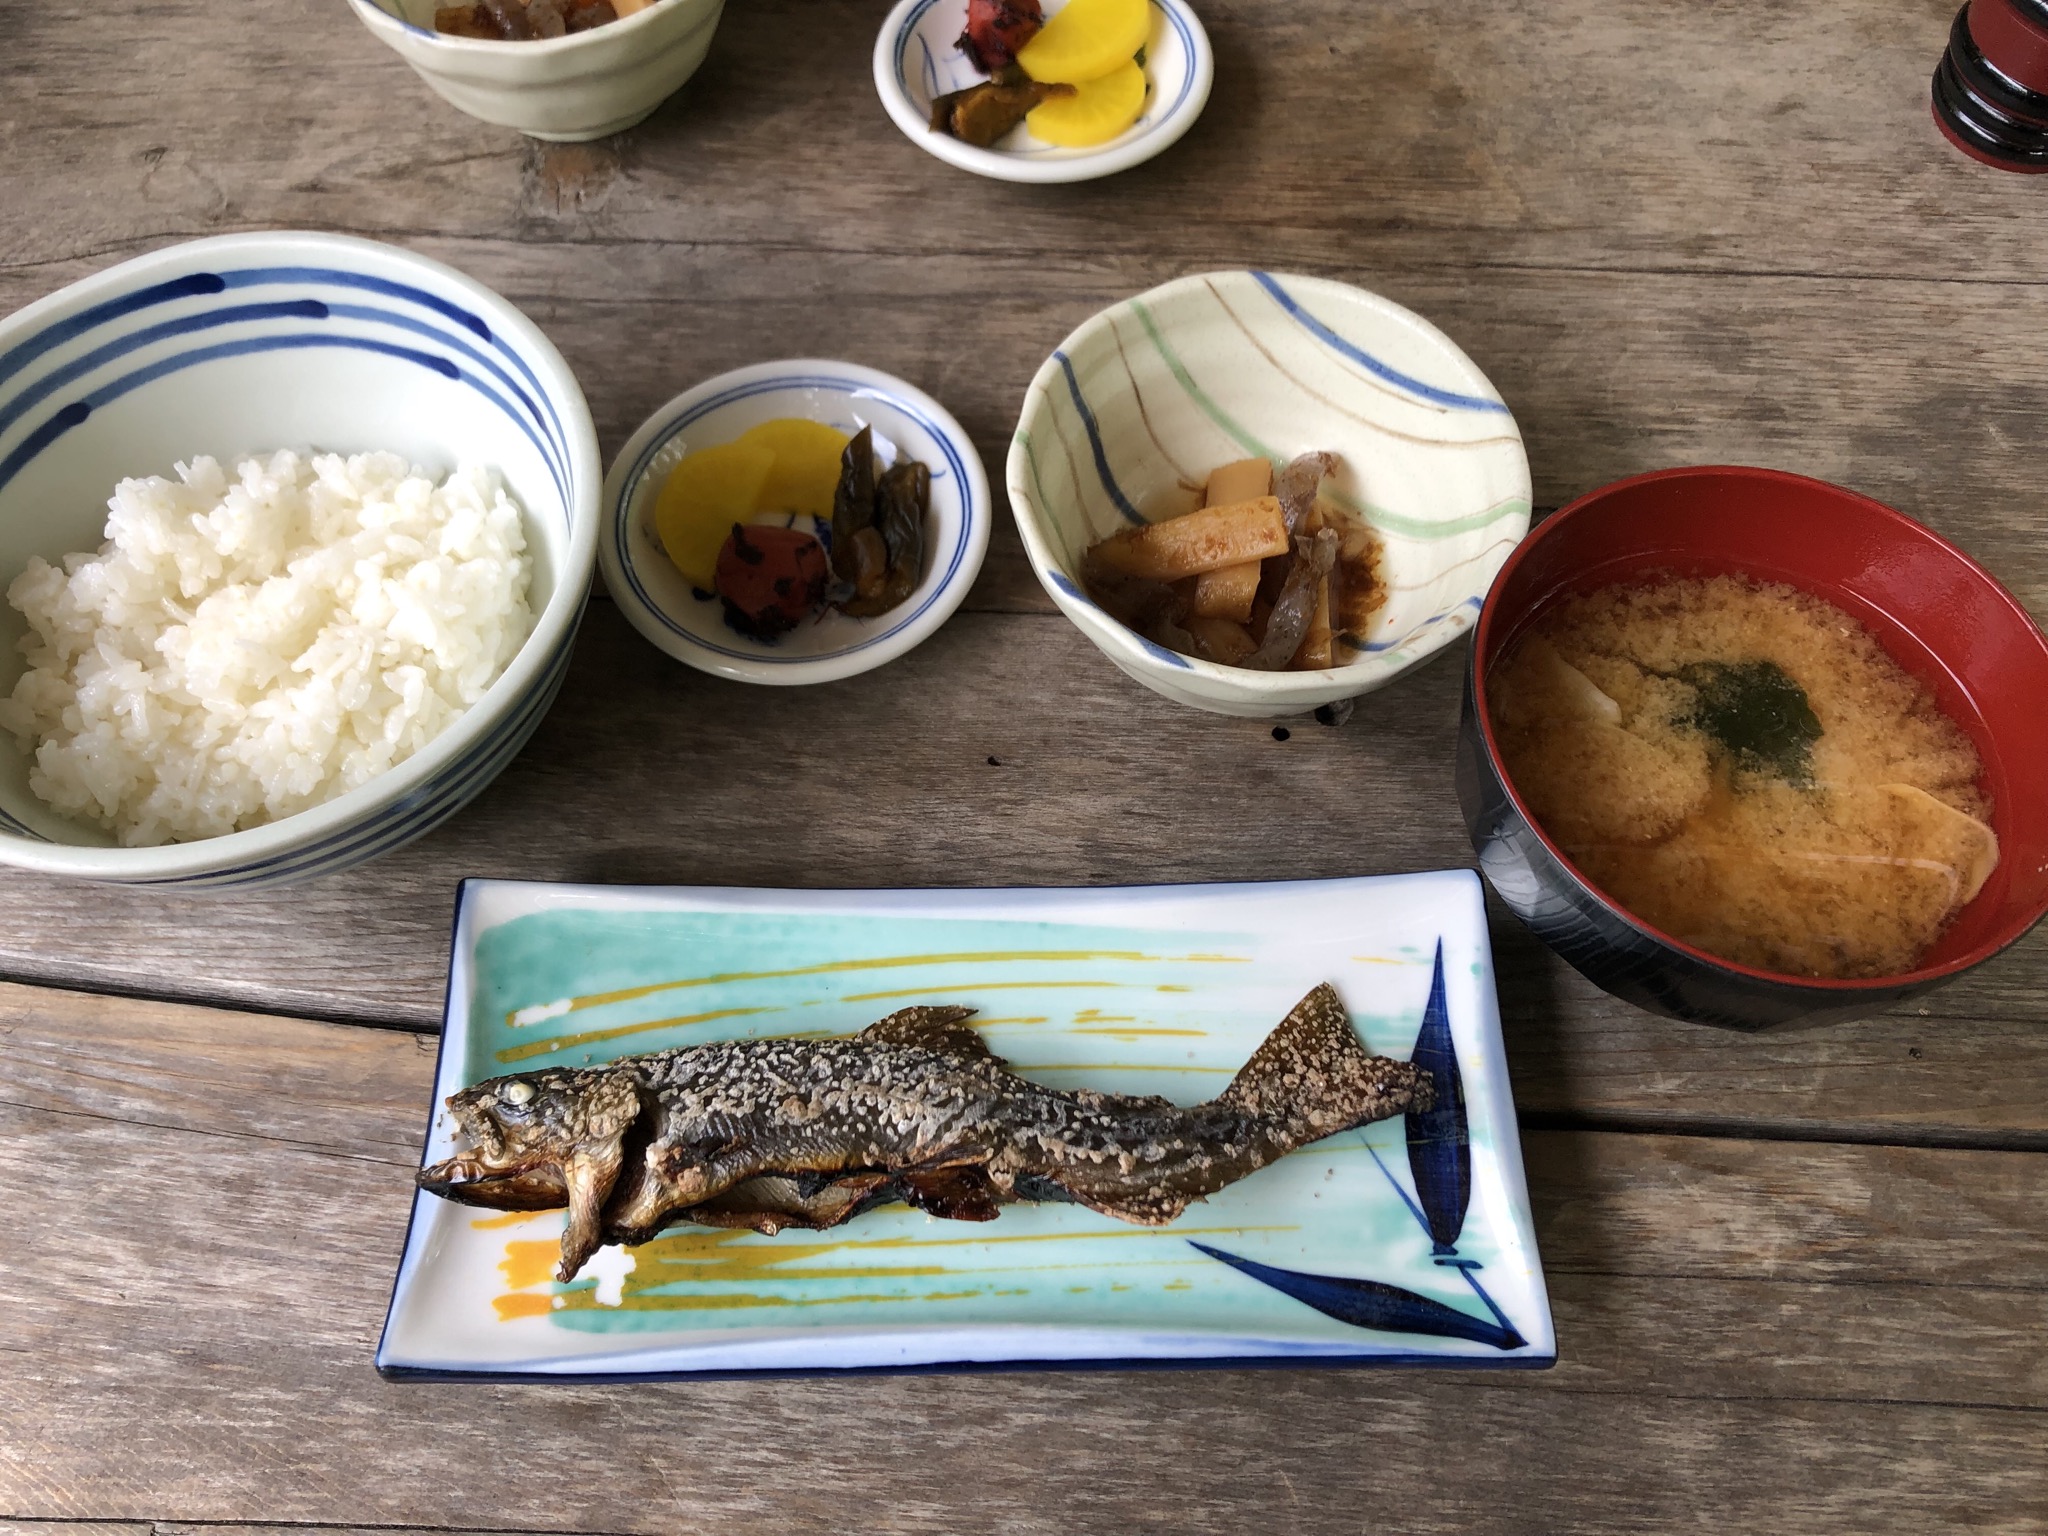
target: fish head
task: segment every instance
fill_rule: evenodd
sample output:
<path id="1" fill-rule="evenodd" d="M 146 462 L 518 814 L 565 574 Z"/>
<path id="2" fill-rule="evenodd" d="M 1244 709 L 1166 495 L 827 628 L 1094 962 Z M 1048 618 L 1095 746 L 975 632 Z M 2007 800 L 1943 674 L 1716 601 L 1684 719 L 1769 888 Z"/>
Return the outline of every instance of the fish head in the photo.
<path id="1" fill-rule="evenodd" d="M 624 1138 L 644 1108 L 638 1079 L 627 1069 L 549 1069 L 488 1080 L 450 1096 L 446 1103 L 463 1144 L 454 1155 L 420 1170 L 419 1187 L 453 1201 L 507 1210 L 570 1209 L 570 1231 L 565 1235 L 564 1260 L 577 1253 L 570 1276 L 598 1245 L 601 1209 L 622 1167 Z"/>

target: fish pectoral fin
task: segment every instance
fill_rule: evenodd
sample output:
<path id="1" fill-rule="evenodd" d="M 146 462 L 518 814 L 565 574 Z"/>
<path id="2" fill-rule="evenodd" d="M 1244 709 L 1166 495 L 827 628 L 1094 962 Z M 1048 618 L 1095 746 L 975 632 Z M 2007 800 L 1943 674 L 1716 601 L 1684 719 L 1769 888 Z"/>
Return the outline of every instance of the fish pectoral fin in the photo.
<path id="1" fill-rule="evenodd" d="M 995 1220 L 1000 1214 L 999 1196 L 985 1169 L 977 1165 L 968 1165 L 898 1175 L 903 1198 L 911 1205 L 935 1217 L 971 1221 Z"/>
<path id="2" fill-rule="evenodd" d="M 977 1010 L 959 1006 L 910 1007 L 889 1015 L 870 1025 L 859 1034 L 861 1039 L 978 1057 L 1002 1064 L 975 1030 L 965 1023 Z"/>
<path id="3" fill-rule="evenodd" d="M 590 1151 L 577 1153 L 569 1159 L 564 1169 L 569 1216 L 561 1241 L 561 1257 L 557 1272 L 558 1282 L 570 1283 L 592 1255 L 606 1242 L 602 1210 L 620 1171 L 622 1150 L 616 1141 Z"/>

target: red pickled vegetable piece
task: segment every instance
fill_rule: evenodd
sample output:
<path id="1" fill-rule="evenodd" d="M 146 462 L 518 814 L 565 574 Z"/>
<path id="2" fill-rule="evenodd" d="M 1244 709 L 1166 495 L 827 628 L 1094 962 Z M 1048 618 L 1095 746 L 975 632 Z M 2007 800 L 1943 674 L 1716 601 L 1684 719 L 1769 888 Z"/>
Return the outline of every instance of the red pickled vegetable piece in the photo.
<path id="1" fill-rule="evenodd" d="M 1044 24 L 1040 0 L 969 0 L 966 28 L 956 44 L 983 73 L 992 74 L 1014 62 L 1017 52 L 1034 37 Z"/>
<path id="2" fill-rule="evenodd" d="M 812 534 L 794 528 L 736 525 L 717 558 L 714 587 L 724 606 L 726 621 L 737 633 L 770 642 L 793 629 L 818 608 L 824 596 L 829 568 L 822 544 Z"/>

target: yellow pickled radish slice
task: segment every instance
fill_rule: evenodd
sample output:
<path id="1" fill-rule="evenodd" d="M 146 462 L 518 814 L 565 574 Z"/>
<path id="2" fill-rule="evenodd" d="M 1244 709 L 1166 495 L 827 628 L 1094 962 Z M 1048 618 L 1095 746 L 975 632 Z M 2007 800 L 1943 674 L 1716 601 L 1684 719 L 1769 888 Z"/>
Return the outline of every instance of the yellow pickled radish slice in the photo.
<path id="1" fill-rule="evenodd" d="M 1049 100 L 1027 114 L 1028 131 L 1044 142 L 1062 147 L 1085 148 L 1108 142 L 1127 130 L 1143 112 L 1148 86 L 1143 69 L 1133 61 L 1127 61 L 1121 69 L 1076 87 L 1073 95 Z"/>
<path id="2" fill-rule="evenodd" d="M 1017 61 L 1030 78 L 1038 82 L 1080 84 L 1104 77 L 1128 64 L 1147 41 L 1151 23 L 1150 0 L 1070 0 L 1017 54 Z"/>
<path id="3" fill-rule="evenodd" d="M 748 522 L 757 507 L 762 489 L 776 465 L 776 455 L 763 448 L 738 442 L 703 449 L 687 456 L 672 470 L 659 495 L 655 511 L 655 526 L 664 550 L 681 573 L 701 590 L 712 591 L 718 555 L 735 522 Z"/>
<path id="4" fill-rule="evenodd" d="M 742 434 L 736 442 L 773 453 L 776 461 L 759 495 L 756 510 L 764 512 L 801 512 L 829 519 L 848 436 L 827 425 L 802 418 L 781 418 L 762 423 Z"/>

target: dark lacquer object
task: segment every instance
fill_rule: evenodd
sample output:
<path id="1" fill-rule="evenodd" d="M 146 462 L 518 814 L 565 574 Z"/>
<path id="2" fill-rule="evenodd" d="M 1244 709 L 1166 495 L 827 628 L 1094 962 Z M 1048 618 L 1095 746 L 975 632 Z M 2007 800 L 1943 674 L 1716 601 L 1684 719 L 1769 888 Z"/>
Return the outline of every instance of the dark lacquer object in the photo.
<path id="1" fill-rule="evenodd" d="M 1976 159 L 2004 169 L 2026 172 L 2048 172 L 2048 0 L 1970 0 L 1954 19 L 1949 46 L 1933 79 L 1933 108 L 1937 125 L 1956 147 Z"/>
<path id="2" fill-rule="evenodd" d="M 2017 600 L 1975 562 L 1922 525 L 1870 499 L 1818 480 L 1755 468 L 1706 467 L 1663 471 L 1615 483 L 1571 504 L 1533 530 L 1499 573 L 1482 610 L 1471 649 L 1457 763 L 1457 793 L 1481 869 L 1506 904 L 1561 956 L 1602 988 L 1638 1006 L 1675 1018 L 1750 1031 L 1857 1017 L 1939 985 L 2011 945 L 2048 912 L 2048 642 Z M 1860 620 L 1904 669 L 1923 681 L 1978 747 L 2002 857 L 1996 872 L 1914 972 L 1868 980 L 1818 980 L 1775 974 L 1719 959 L 1643 923 L 1599 893 L 1540 830 L 1508 781 L 1488 718 L 1487 677 L 1542 612 L 1559 597 L 1623 581 L 1739 573 L 1809 591 Z"/>

